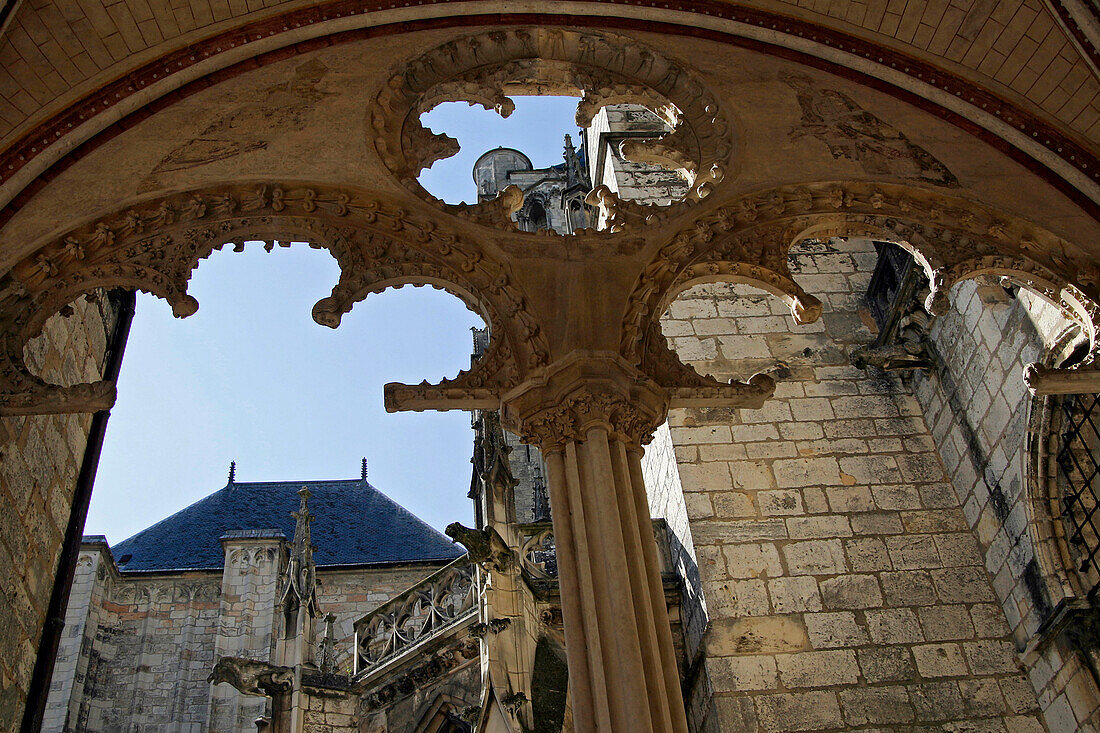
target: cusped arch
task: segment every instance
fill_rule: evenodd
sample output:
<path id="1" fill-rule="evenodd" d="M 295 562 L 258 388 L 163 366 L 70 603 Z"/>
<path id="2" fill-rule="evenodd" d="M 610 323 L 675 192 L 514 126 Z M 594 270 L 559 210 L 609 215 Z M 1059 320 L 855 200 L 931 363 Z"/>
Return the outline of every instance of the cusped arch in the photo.
<path id="1" fill-rule="evenodd" d="M 488 353 L 470 370 L 438 387 L 477 390 L 487 403 L 546 360 L 548 351 L 520 288 L 510 277 L 507 265 L 487 250 L 367 192 L 292 182 L 288 183 L 236 183 L 139 202 L 49 240 L 13 267 L 0 286 L 0 414 L 87 411 L 106 408 L 114 401 L 113 385 L 103 382 L 63 387 L 49 384 L 30 373 L 23 361 L 23 346 L 40 331 L 47 318 L 84 292 L 119 286 L 142 290 L 167 300 L 179 318 L 196 312 L 199 303 L 186 293 L 190 276 L 201 260 L 228 243 L 239 249 L 245 241 L 307 241 L 314 247 L 328 249 L 340 266 L 340 277 L 331 294 L 314 306 L 314 318 L 323 325 L 338 326 L 341 316 L 370 293 L 405 284 L 429 284 L 455 294 L 487 321 L 494 336 Z"/>
<path id="2" fill-rule="evenodd" d="M 897 243 L 911 253 L 925 271 L 931 285 L 927 305 L 934 315 L 946 310 L 948 289 L 958 280 L 990 272 L 1001 273 L 1038 291 L 1089 332 L 1093 351 L 1099 349 L 1097 321 L 1100 269 L 1082 250 L 1033 224 L 990 207 L 922 187 L 854 181 L 831 181 L 779 187 L 747 194 L 696 217 L 691 226 L 676 233 L 653 253 L 628 301 L 622 323 L 621 354 L 637 363 L 646 346 L 642 334 L 660 334 L 652 326 L 678 292 L 703 279 L 742 281 L 778 295 L 791 305 L 796 319 L 811 320 L 820 312 L 818 300 L 798 287 L 788 270 L 787 257 L 791 245 L 804 239 L 827 236 L 873 236 Z"/>

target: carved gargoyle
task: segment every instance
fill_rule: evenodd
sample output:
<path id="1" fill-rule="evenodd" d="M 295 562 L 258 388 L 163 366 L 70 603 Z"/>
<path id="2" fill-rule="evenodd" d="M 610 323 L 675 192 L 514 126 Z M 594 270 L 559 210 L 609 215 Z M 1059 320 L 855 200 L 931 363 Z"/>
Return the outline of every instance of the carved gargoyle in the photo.
<path id="1" fill-rule="evenodd" d="M 244 695 L 266 697 L 292 690 L 294 670 L 287 667 L 276 666 L 266 662 L 234 657 L 221 657 L 207 679 L 211 684 L 228 683 Z"/>
<path id="2" fill-rule="evenodd" d="M 446 527 L 445 532 L 454 541 L 466 547 L 470 560 L 484 567 L 489 566 L 498 571 L 502 571 L 508 568 L 513 560 L 514 554 L 495 529 L 489 527 L 479 530 L 469 528 L 456 521 Z"/>
<path id="3" fill-rule="evenodd" d="M 853 350 L 850 356 L 853 365 L 861 370 L 871 366 L 877 367 L 885 371 L 894 371 L 920 369 L 927 369 L 932 367 L 932 361 L 923 343 L 907 341 L 905 342 L 882 346 L 866 345 Z"/>

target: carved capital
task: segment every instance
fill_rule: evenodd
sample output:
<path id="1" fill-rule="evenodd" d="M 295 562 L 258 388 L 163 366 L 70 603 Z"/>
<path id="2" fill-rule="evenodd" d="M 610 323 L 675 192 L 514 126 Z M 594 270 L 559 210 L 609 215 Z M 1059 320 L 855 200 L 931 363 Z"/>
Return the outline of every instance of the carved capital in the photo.
<path id="1" fill-rule="evenodd" d="M 668 391 L 614 354 L 576 351 L 549 367 L 540 378 L 531 380 L 504 398 L 503 422 L 526 442 L 539 446 L 544 451 L 560 450 L 568 441 L 583 441 L 589 430 L 598 427 L 633 446 L 640 446 L 651 438 L 652 433 L 666 418 L 669 400 Z"/>

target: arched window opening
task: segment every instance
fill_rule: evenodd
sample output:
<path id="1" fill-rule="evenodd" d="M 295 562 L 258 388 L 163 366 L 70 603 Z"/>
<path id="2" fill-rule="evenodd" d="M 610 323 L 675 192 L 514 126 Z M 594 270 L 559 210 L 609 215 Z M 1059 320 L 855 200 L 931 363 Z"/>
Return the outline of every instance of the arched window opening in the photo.
<path id="1" fill-rule="evenodd" d="M 533 202 L 522 222 L 522 228 L 527 231 L 534 232 L 549 228 L 547 212 L 544 206 L 538 202 Z"/>
<path id="2" fill-rule="evenodd" d="M 578 197 L 569 201 L 569 222 L 571 231 L 576 231 L 589 226 L 588 216 L 584 204 Z"/>
<path id="3" fill-rule="evenodd" d="M 583 147 L 578 152 L 567 145 L 563 155 L 562 136 L 572 132 L 571 140 L 578 135 L 574 119 L 578 98 L 563 96 L 514 96 L 515 109 L 506 119 L 496 112 L 461 102 L 445 102 L 422 115 L 421 123 L 435 133 L 445 133 L 458 141 L 458 153 L 437 161 L 421 172 L 418 181 L 427 192 L 449 204 L 480 203 L 494 199 L 509 185 L 516 185 L 528 195 L 538 190 L 562 190 L 577 182 L 578 175 L 587 180 Z M 583 194 L 591 188 L 585 183 Z"/>
<path id="4" fill-rule="evenodd" d="M 196 314 L 184 320 L 175 319 L 163 300 L 140 295 L 92 501 L 87 529 L 106 534 L 114 544 L 199 499 L 225 483 L 225 466 L 237 460 L 236 482 L 329 476 L 341 465 L 347 477 L 357 474 L 361 457 L 368 457 L 371 481 L 396 493 L 391 497 L 438 527 L 468 516 L 465 497 L 457 490 L 446 510 L 437 498 L 423 501 L 421 488 L 451 474 L 463 475 L 469 455 L 463 436 L 469 425 L 456 414 L 443 424 L 427 413 L 417 419 L 384 413 L 381 386 L 388 381 L 416 382 L 469 368 L 469 327 L 485 325 L 454 296 L 429 288 L 407 287 L 370 296 L 355 306 L 335 331 L 319 325 L 309 316 L 314 303 L 328 294 L 340 273 L 329 253 L 298 245 L 266 251 L 260 242 L 248 242 L 240 253 L 226 248 L 199 264 L 189 287 L 201 306 Z M 435 479 L 415 476 L 423 468 L 382 447 L 390 439 L 400 446 L 420 442 L 445 445 L 438 458 L 452 464 Z M 145 489 L 150 483 L 167 489 L 150 495 Z M 141 496 L 142 514 L 131 510 L 136 496 Z M 141 454 L 156 460 L 136 461 Z"/>
<path id="5" fill-rule="evenodd" d="M 668 206 L 687 198 L 693 177 L 654 151 L 660 147 L 654 141 L 672 133 L 673 127 L 666 118 L 641 104 L 615 104 L 599 107 L 587 129 L 576 129 L 577 96 L 510 96 L 516 107 L 505 120 L 496 112 L 457 102 L 440 103 L 420 117 L 421 124 L 448 146 L 448 151 L 419 173 L 417 181 L 424 191 L 448 204 L 483 204 L 495 200 L 512 186 L 522 194 L 524 205 L 511 216 L 521 231 L 534 232 L 544 229 L 563 235 L 606 225 L 608 212 L 599 213 L 584 200 L 594 189 L 605 187 L 615 197 L 648 205 Z M 472 171 L 471 179 L 465 178 L 465 171 Z"/>
<path id="6" fill-rule="evenodd" d="M 933 365 L 927 342 L 932 315 L 923 307 L 930 290 L 928 280 L 921 266 L 912 255 L 900 246 L 891 242 L 869 241 L 874 249 L 874 268 L 866 287 L 865 298 L 867 309 L 878 330 L 874 341 L 858 351 L 853 362 L 860 367 L 873 366 L 889 371 L 926 369 Z"/>

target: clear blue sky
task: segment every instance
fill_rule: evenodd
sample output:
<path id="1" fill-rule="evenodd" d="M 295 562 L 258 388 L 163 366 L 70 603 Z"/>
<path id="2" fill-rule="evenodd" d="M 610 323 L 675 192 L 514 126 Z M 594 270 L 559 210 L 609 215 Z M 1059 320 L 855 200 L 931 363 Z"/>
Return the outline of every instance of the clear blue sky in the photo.
<path id="1" fill-rule="evenodd" d="M 266 253 L 259 243 L 249 243 L 243 253 L 215 252 L 194 274 L 189 292 L 201 303 L 199 311 L 189 319 L 175 320 L 164 302 L 141 294 L 119 381 L 119 398 L 110 420 L 85 532 L 105 535 L 114 544 L 226 485 L 229 461 L 236 460 L 238 481 L 263 481 L 354 478 L 359 475 L 361 457 L 367 457 L 371 483 L 438 529 L 453 521 L 472 522 L 472 508 L 468 497 L 472 435 L 468 413 L 385 413 L 381 386 L 388 381 L 417 382 L 451 376 L 469 365 L 471 327 L 482 322 L 453 296 L 427 287 L 388 291 L 359 302 L 336 331 L 317 325 L 309 315 L 314 302 L 328 294 L 339 273 L 329 253 L 299 245 Z M 572 120 L 577 100 L 558 98 L 517 98 L 517 109 L 509 119 L 464 104 L 446 103 L 425 116 L 425 124 L 458 139 L 463 150 L 451 159 L 437 162 L 420 180 L 433 194 L 453 203 L 477 198 L 471 175 L 472 164 L 484 151 L 501 145 L 525 151 L 536 166 L 560 164 L 564 133 L 577 134 Z"/>

